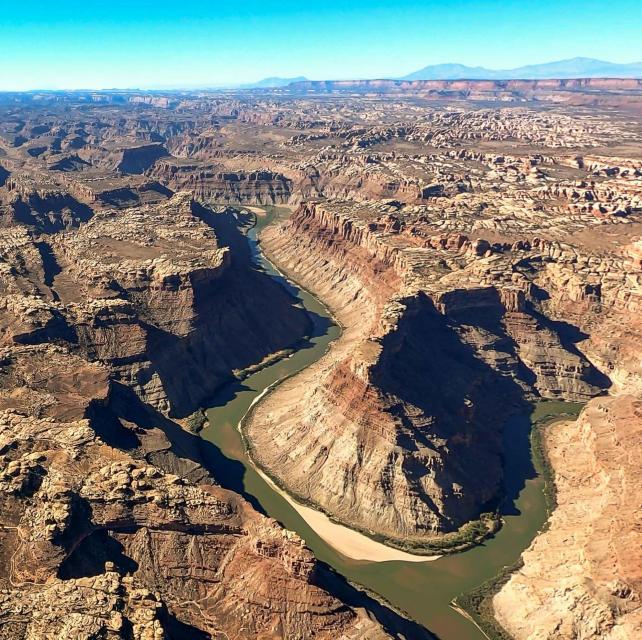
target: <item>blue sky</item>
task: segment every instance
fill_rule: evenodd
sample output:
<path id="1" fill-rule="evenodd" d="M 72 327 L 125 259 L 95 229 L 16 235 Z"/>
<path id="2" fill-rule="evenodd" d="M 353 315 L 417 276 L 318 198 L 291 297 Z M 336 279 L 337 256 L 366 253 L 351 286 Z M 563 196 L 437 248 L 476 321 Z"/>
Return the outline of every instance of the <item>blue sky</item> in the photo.
<path id="1" fill-rule="evenodd" d="M 4 0 L 0 13 L 0 90 L 15 90 L 37 88 L 88 88 L 214 85 L 254 81 L 271 75 L 286 76 L 304 75 L 316 79 L 400 76 L 427 65 L 448 62 L 504 68 L 577 56 L 593 57 L 618 62 L 642 61 L 642 0 L 595 1 L 591 0 L 494 0 L 351 2 L 304 0 L 225 1 L 183 0 L 22 0 Z"/>

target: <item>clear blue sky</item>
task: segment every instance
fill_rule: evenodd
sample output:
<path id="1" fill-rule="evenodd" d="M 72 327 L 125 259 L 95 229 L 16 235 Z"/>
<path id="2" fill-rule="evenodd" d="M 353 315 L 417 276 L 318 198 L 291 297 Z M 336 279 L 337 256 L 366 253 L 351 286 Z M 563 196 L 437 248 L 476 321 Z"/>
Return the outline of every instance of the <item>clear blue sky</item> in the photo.
<path id="1" fill-rule="evenodd" d="M 4 0 L 0 13 L 0 89 L 137 87 L 241 83 L 273 75 L 287 76 L 303 75 L 315 79 L 400 76 L 432 63 L 455 62 L 499 69 L 578 56 L 593 57 L 618 62 L 642 61 L 642 0 L 539 0 L 379 1 L 361 2 L 266 0 L 154 0 Z"/>

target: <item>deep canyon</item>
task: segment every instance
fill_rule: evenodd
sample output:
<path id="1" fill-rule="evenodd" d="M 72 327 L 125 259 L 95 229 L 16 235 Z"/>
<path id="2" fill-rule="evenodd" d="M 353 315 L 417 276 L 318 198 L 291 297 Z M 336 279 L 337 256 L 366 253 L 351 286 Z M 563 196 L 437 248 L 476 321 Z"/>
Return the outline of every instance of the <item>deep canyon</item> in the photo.
<path id="1" fill-rule="evenodd" d="M 639 87 L 630 81 L 585 84 L 515 83 L 299 86 L 282 91 L 4 94 L 0 107 L 0 638 L 381 638 L 478 637 L 633 640 L 642 634 L 642 531 L 639 508 L 642 413 L 642 129 Z M 365 562 L 341 556 L 278 496 L 277 487 L 297 503 L 398 553 L 443 557 L 433 562 Z M 552 423 L 535 423 L 533 451 L 541 463 L 530 469 L 528 429 L 515 426 L 549 401 L 569 415 Z M 281 273 L 272 272 L 258 261 L 253 226 L 259 221 L 261 251 Z M 524 457 L 529 470 L 512 490 L 511 464 Z M 449 609 L 450 590 L 472 621 Z M 444 602 L 430 593 L 442 583 Z M 301 304 L 301 290 L 317 302 Z M 261 374 L 268 392 L 258 397 Z"/>

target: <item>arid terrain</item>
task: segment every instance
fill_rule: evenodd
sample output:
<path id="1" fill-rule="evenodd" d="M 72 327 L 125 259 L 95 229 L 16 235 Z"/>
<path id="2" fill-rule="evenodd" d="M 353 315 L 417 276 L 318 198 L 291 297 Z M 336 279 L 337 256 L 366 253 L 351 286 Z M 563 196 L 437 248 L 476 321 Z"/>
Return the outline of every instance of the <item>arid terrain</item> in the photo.
<path id="1" fill-rule="evenodd" d="M 275 388 L 254 406 L 242 428 L 252 460 L 288 494 L 336 521 L 403 551 L 430 554 L 463 551 L 501 527 L 505 422 L 540 399 L 585 403 L 578 420 L 563 420 L 543 430 L 543 446 L 556 488 L 555 509 L 509 579 L 492 593 L 490 608 L 506 636 L 518 640 L 637 640 L 642 634 L 642 87 L 639 80 L 461 81 L 298 83 L 285 89 L 229 92 L 37 92 L 0 95 L 0 638 L 339 639 L 430 638 L 430 632 L 320 563 L 301 538 L 264 513 L 251 497 L 228 488 L 229 461 L 198 433 L 215 392 L 275 356 L 295 349 L 313 332 L 312 319 L 282 285 L 256 266 L 246 236 L 259 206 L 281 213 L 260 235 L 261 250 L 283 273 L 325 303 L 343 331 L 324 356 Z"/>

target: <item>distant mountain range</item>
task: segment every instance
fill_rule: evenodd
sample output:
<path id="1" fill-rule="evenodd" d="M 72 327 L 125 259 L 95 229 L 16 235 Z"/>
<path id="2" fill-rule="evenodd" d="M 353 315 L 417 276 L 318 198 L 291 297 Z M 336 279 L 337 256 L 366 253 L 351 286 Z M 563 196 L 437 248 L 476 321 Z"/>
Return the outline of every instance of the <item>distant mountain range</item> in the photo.
<path id="1" fill-rule="evenodd" d="M 254 83 L 244 84 L 240 86 L 245 89 L 260 88 L 275 88 L 284 87 L 291 83 L 296 82 L 306 81 L 309 79 L 301 75 L 296 77 L 289 78 L 277 77 L 272 77 L 266 78 Z"/>
<path id="2" fill-rule="evenodd" d="M 471 67 L 459 64 L 445 64 L 431 65 L 409 74 L 398 79 L 410 80 L 505 79 L 550 79 L 608 77 L 623 78 L 642 77 L 642 62 L 626 64 L 621 64 L 584 57 L 575 58 L 547 63 L 523 66 L 511 69 L 495 70 L 479 67 Z"/>
<path id="3" fill-rule="evenodd" d="M 606 78 L 642 78 L 642 62 L 622 64 L 584 57 L 575 58 L 540 64 L 528 65 L 510 69 L 494 70 L 478 66 L 474 67 L 453 63 L 430 65 L 404 76 L 388 79 L 395 80 L 474 80 L 541 79 Z M 305 76 L 289 77 L 269 77 L 254 83 L 239 85 L 244 89 L 268 89 L 285 87 L 292 83 L 309 81 Z"/>

